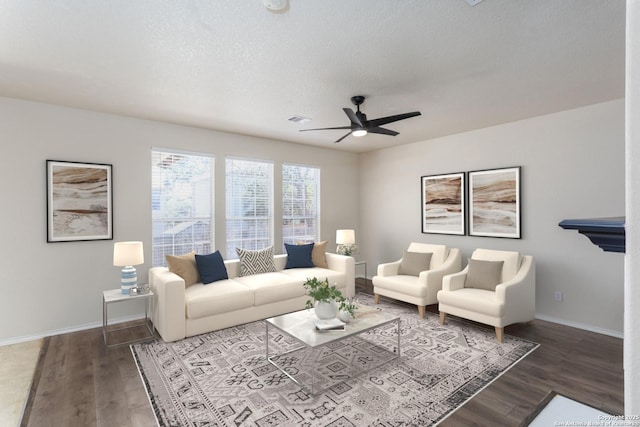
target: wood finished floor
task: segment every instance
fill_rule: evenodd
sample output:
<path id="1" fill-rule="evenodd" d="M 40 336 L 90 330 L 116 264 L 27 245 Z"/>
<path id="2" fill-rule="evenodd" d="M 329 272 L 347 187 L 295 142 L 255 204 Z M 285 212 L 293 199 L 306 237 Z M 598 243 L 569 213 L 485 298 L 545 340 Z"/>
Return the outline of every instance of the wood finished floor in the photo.
<path id="1" fill-rule="evenodd" d="M 558 393 L 613 414 L 623 414 L 623 341 L 619 339 L 543 321 L 536 320 L 528 324 L 507 326 L 505 333 L 539 343 L 540 347 L 481 392 L 441 423 L 443 427 L 476 426 L 520 426 L 551 390 Z M 22 426 L 155 426 L 155 420 L 128 346 L 105 349 L 101 328 L 50 337 L 45 340 Z M 121 332 L 120 339 L 132 338 L 145 332 L 141 329 Z M 436 306 L 427 307 L 428 315 L 436 313 Z"/>

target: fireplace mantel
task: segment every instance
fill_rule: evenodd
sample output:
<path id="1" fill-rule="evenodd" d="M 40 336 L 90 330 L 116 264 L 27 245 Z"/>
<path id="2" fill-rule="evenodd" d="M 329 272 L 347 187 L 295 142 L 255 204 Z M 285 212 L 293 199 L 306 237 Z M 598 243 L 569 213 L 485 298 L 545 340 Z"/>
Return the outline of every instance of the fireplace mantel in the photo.
<path id="1" fill-rule="evenodd" d="M 625 253 L 625 217 L 612 217 L 610 218 L 574 219 L 566 219 L 560 222 L 559 226 L 565 229 L 569 229 L 576 230 L 580 233 L 588 237 L 593 243 L 601 248 L 605 251 Z"/>

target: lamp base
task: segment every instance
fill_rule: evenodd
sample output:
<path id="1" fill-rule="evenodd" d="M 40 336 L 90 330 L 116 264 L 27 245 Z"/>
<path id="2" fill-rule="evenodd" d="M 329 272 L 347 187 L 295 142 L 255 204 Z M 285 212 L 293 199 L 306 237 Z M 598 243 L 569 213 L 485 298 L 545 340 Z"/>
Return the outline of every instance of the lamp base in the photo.
<path id="1" fill-rule="evenodd" d="M 121 294 L 130 294 L 130 289 L 137 286 L 137 274 L 136 269 L 132 266 L 125 266 L 121 272 Z"/>

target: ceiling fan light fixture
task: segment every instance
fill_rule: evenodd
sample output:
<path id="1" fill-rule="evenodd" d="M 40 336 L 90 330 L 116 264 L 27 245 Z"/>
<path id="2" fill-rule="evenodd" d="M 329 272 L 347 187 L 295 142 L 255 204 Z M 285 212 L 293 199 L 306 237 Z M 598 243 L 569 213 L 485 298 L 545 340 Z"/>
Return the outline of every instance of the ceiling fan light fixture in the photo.
<path id="1" fill-rule="evenodd" d="M 368 134 L 367 130 L 363 129 L 357 129 L 352 132 L 352 136 L 357 137 L 362 137 Z"/>

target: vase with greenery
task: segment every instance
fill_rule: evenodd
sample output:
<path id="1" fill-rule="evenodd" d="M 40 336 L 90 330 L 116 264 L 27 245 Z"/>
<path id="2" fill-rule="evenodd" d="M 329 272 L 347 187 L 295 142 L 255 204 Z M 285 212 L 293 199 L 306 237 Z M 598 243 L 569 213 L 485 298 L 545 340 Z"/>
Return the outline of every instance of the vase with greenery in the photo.
<path id="1" fill-rule="evenodd" d="M 337 314 L 338 310 L 347 310 L 353 317 L 353 313 L 355 306 L 350 301 L 346 300 L 340 291 L 336 286 L 330 286 L 327 277 L 323 280 L 314 277 L 308 279 L 304 282 L 304 286 L 307 290 L 308 295 L 313 299 L 306 301 L 306 309 L 316 308 L 316 315 L 320 318 L 334 318 Z M 318 309 L 319 304 L 322 308 Z M 327 306 L 331 306 L 330 310 Z"/>
<path id="2" fill-rule="evenodd" d="M 347 323 L 353 318 L 355 317 L 354 311 L 358 308 L 355 304 L 354 298 L 350 297 L 351 298 L 343 298 L 339 303 L 339 309 L 338 318 L 344 322 Z"/>

